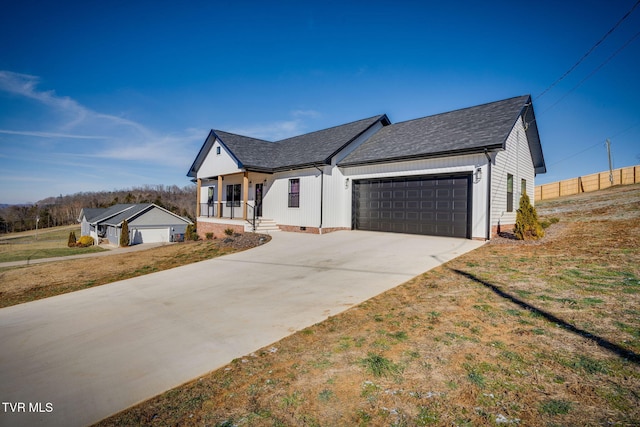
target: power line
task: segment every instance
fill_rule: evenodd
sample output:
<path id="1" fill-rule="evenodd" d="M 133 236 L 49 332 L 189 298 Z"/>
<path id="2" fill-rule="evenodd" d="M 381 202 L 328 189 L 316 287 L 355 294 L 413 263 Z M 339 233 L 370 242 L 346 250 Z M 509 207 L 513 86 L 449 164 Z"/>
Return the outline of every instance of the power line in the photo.
<path id="1" fill-rule="evenodd" d="M 604 142 L 600 141 L 580 151 L 562 159 L 555 162 L 547 166 L 549 166 L 549 167 L 573 158 L 577 156 L 602 144 Z"/>
<path id="2" fill-rule="evenodd" d="M 540 98 L 566 77 L 596 49 L 609 35 L 613 33 L 618 26 L 640 5 L 640 0 L 638 0 L 628 12 L 598 41 L 567 71 L 559 78 L 548 87 L 541 93 L 534 98 L 535 101 Z"/>
<path id="3" fill-rule="evenodd" d="M 554 103 L 542 112 L 542 115 L 554 107 L 565 98 L 580 86 L 587 80 L 597 73 L 601 68 L 609 62 L 616 56 L 640 35 L 640 31 L 634 35 L 623 45 L 604 61 L 599 65 L 576 85 L 568 91 Z"/>
<path id="4" fill-rule="evenodd" d="M 549 167 L 573 158 L 600 145 L 606 145 L 606 142 L 600 141 L 588 147 L 587 147 L 582 150 L 548 165 Z M 610 138 L 613 139 L 629 131 L 640 124 L 640 122 L 637 122 L 615 134 Z"/>

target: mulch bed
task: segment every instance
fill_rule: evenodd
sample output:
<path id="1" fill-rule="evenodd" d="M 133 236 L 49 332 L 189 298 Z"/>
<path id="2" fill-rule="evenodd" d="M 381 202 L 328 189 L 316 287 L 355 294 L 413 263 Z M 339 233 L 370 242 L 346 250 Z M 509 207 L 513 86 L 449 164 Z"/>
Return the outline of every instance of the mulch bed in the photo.
<path id="1" fill-rule="evenodd" d="M 271 236 L 266 234 L 250 233 L 245 233 L 241 234 L 237 233 L 232 236 L 219 239 L 216 239 L 221 248 L 230 248 L 238 250 L 243 250 L 252 248 L 266 243 L 271 240 Z"/>
<path id="2" fill-rule="evenodd" d="M 493 245 L 497 244 L 502 245 L 506 244 L 513 245 L 541 245 L 556 239 L 564 234 L 568 228 L 568 223 L 557 223 L 551 225 L 545 230 L 545 234 L 541 239 L 535 240 L 518 240 L 512 232 L 500 232 L 497 236 L 492 238 L 489 243 Z"/>

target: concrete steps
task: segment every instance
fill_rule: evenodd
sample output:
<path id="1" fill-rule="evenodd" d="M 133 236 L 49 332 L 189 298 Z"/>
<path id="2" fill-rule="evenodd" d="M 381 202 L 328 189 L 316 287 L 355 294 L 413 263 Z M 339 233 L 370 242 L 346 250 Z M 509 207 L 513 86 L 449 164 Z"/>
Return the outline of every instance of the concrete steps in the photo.
<path id="1" fill-rule="evenodd" d="M 275 232 L 279 232 L 281 231 L 274 220 L 268 219 L 260 218 L 256 220 L 256 228 L 255 232 L 258 233 L 269 234 Z M 245 227 L 245 231 L 253 231 L 251 225 L 247 224 Z"/>

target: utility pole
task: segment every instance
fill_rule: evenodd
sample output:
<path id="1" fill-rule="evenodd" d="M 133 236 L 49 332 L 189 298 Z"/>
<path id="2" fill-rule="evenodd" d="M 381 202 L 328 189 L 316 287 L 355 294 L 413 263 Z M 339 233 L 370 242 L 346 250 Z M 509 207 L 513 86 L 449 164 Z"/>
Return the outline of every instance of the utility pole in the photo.
<path id="1" fill-rule="evenodd" d="M 606 143 L 608 155 L 609 169 L 610 173 L 609 174 L 609 179 L 612 186 L 614 181 L 613 178 L 612 164 L 610 142 L 608 138 L 607 137 Z"/>

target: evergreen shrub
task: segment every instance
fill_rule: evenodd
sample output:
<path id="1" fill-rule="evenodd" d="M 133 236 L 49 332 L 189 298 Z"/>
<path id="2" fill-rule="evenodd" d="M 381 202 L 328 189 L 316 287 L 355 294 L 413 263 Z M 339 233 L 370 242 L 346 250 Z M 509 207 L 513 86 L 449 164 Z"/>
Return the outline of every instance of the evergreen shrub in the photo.
<path id="1" fill-rule="evenodd" d="M 122 224 L 122 226 L 119 244 L 122 247 L 126 247 L 130 245 L 129 229 L 127 220 L 125 219 Z"/>
<path id="2" fill-rule="evenodd" d="M 520 200 L 519 209 L 517 210 L 516 221 L 514 232 L 515 237 L 520 240 L 536 240 L 544 236 L 544 230 L 539 222 L 536 210 L 531 204 L 528 196 L 526 193 L 521 196 Z"/>
<path id="3" fill-rule="evenodd" d="M 197 232 L 196 226 L 193 224 L 188 224 L 185 231 L 185 240 L 189 240 L 196 241 L 199 239 Z"/>

